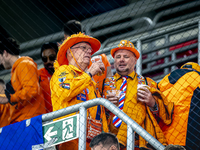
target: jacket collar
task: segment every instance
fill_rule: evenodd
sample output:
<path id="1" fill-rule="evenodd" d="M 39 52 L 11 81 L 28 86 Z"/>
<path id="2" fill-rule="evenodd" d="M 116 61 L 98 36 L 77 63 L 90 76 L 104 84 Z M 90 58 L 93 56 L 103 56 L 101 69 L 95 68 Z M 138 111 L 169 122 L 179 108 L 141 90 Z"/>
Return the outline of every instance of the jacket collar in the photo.
<path id="1" fill-rule="evenodd" d="M 68 64 L 69 67 L 76 71 L 80 73 L 84 71 L 81 70 L 75 66 L 70 64 L 69 66 Z"/>
<path id="2" fill-rule="evenodd" d="M 134 71 L 128 75 L 128 79 L 129 78 L 133 80 L 134 79 L 136 75 L 135 71 Z M 114 77 L 116 80 L 116 81 L 120 79 L 121 78 L 123 77 L 117 73 L 114 75 Z"/>

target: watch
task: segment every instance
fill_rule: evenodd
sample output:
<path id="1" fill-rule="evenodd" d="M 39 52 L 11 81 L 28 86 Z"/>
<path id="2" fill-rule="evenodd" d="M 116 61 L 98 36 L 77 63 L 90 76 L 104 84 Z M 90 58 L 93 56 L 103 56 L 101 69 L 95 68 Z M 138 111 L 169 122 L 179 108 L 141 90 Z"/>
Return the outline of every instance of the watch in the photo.
<path id="1" fill-rule="evenodd" d="M 92 75 L 89 71 L 85 71 L 85 73 L 87 73 L 92 79 Z"/>

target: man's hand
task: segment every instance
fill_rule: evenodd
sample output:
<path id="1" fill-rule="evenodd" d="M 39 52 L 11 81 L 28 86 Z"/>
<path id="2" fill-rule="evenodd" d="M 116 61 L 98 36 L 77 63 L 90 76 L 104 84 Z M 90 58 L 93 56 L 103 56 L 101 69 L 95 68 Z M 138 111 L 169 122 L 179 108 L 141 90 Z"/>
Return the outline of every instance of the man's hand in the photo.
<path id="1" fill-rule="evenodd" d="M 89 71 L 92 75 L 93 76 L 99 73 L 102 74 L 102 70 L 105 70 L 105 67 L 102 61 L 98 61 L 94 63 L 92 63 L 92 64 L 88 70 L 86 71 Z"/>
<path id="2" fill-rule="evenodd" d="M 118 106 L 119 96 L 115 96 L 117 95 L 111 92 L 108 92 L 108 94 L 106 96 L 108 100 L 117 106 Z"/>
<path id="3" fill-rule="evenodd" d="M 0 97 L 0 104 L 4 104 L 8 103 L 8 98 L 6 97 Z"/>
<path id="4" fill-rule="evenodd" d="M 155 103 L 155 99 L 153 97 L 151 93 L 148 89 L 149 88 L 144 87 L 140 87 L 138 90 L 137 95 L 137 100 L 142 102 L 146 104 L 150 107 L 154 107 Z"/>

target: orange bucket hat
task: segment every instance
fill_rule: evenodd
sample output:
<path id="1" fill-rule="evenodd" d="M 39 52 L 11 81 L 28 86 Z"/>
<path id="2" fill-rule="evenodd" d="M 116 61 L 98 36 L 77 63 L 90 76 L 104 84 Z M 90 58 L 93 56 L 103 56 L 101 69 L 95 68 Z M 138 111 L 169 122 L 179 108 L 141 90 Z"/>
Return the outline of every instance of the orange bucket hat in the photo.
<path id="1" fill-rule="evenodd" d="M 193 62 L 188 62 L 181 66 L 182 69 L 186 68 L 184 69 L 186 69 L 190 68 L 195 70 L 199 72 L 200 72 L 200 67 L 197 63 Z"/>
<path id="2" fill-rule="evenodd" d="M 100 41 L 95 38 L 92 37 L 84 34 L 80 32 L 79 34 L 74 34 L 69 37 L 64 41 L 60 47 L 60 48 L 57 55 L 57 60 L 60 66 L 63 65 L 68 65 L 68 61 L 66 55 L 67 50 L 74 45 L 81 42 L 85 42 L 89 43 L 92 49 L 93 50 L 92 55 L 100 49 L 101 45 Z"/>
<path id="3" fill-rule="evenodd" d="M 127 40 L 121 40 L 118 46 L 118 47 L 115 48 L 111 50 L 111 54 L 114 59 L 114 55 L 117 50 L 123 49 L 128 50 L 134 53 L 135 54 L 137 59 L 141 56 L 140 55 L 139 53 L 131 42 Z"/>

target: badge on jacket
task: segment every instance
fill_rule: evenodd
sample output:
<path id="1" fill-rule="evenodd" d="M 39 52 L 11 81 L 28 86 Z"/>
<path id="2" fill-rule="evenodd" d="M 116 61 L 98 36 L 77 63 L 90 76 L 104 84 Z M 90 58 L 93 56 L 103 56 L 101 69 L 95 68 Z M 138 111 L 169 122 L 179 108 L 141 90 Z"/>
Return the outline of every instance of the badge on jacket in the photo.
<path id="1" fill-rule="evenodd" d="M 69 90 L 70 88 L 70 84 L 68 83 L 61 83 L 59 84 L 60 86 L 61 87 L 65 89 L 68 89 Z"/>
<path id="2" fill-rule="evenodd" d="M 63 78 L 58 78 L 59 82 L 63 83 L 66 79 L 66 77 L 61 77 Z"/>
<path id="3" fill-rule="evenodd" d="M 68 73 L 67 74 L 65 70 L 64 72 L 61 72 L 59 76 L 60 77 L 66 76 Z"/>
<path id="4" fill-rule="evenodd" d="M 81 93 L 77 95 L 77 100 L 86 101 L 86 95 L 82 93 Z"/>

